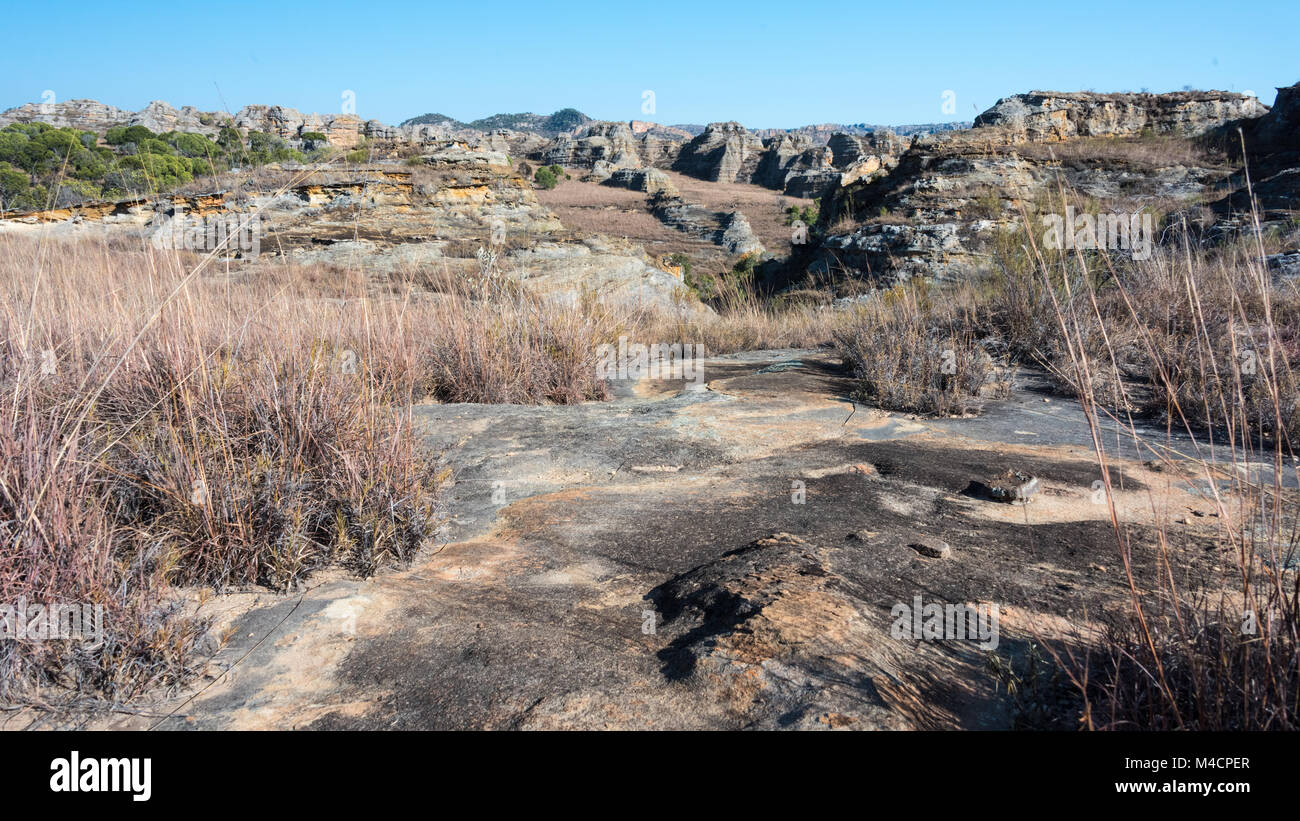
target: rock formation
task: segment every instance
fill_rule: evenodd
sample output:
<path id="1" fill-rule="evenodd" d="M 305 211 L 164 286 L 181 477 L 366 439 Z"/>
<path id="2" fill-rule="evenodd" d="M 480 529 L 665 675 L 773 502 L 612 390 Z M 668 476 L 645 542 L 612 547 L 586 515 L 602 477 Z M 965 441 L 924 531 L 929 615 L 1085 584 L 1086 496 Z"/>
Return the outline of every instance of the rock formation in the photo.
<path id="1" fill-rule="evenodd" d="M 43 122 L 59 128 L 72 128 L 100 133 L 117 126 L 142 125 L 157 133 L 175 130 L 213 135 L 217 133 L 220 124 L 230 117 L 216 112 L 202 112 L 190 106 L 176 109 L 164 102 L 154 101 L 138 112 L 128 111 L 87 99 L 76 99 L 61 102 L 25 104 L 0 113 L 0 127 L 13 123 Z"/>
<path id="2" fill-rule="evenodd" d="M 620 169 L 614 171 L 604 184 L 621 187 L 644 192 L 651 196 L 662 195 L 670 197 L 679 197 L 679 192 L 668 176 L 663 171 L 656 169 Z"/>
<path id="3" fill-rule="evenodd" d="M 1239 154 L 1243 143 L 1250 161 L 1251 187 L 1247 187 L 1244 173 L 1235 174 L 1230 181 L 1233 191 L 1209 205 L 1220 219 L 1215 231 L 1220 237 L 1254 229 L 1253 208 L 1257 210 L 1263 228 L 1284 233 L 1292 228 L 1300 208 L 1300 83 L 1287 87 L 1279 88 L 1273 109 L 1258 119 L 1243 121 L 1240 134 L 1229 124 L 1216 139 L 1235 155 Z M 1300 245 L 1300 231 L 1291 241 L 1293 245 Z"/>
<path id="4" fill-rule="evenodd" d="M 1079 136 L 1132 136 L 1146 132 L 1187 137 L 1200 135 L 1229 120 L 1258 117 L 1268 110 L 1256 98 L 1234 93 L 1217 91 L 1198 91 L 1163 94 L 1128 94 L 1064 93 L 1036 91 L 1004 98 L 976 118 L 974 126 L 1002 126 L 1029 141 L 1054 141 Z"/>
<path id="5" fill-rule="evenodd" d="M 322 115 L 314 114 L 305 115 L 295 109 L 279 106 L 257 105 L 245 106 L 232 116 L 221 112 L 204 112 L 189 106 L 177 109 L 162 101 L 153 101 L 138 112 L 130 112 L 90 100 L 71 100 L 60 103 L 27 104 L 0 113 L 0 127 L 15 122 L 44 122 L 57 127 L 66 127 L 101 133 L 113 127 L 141 125 L 156 133 L 179 131 L 215 136 L 223 125 L 230 124 L 246 132 L 264 132 L 289 140 L 297 140 L 304 133 L 324 133 L 331 144 L 350 149 L 364 138 L 394 139 L 401 136 L 401 132 L 374 120 L 367 122 L 353 114 Z"/>
<path id="6" fill-rule="evenodd" d="M 473 277 L 480 272 L 479 248 L 494 249 L 501 272 L 547 298 L 572 302 L 587 293 L 607 300 L 661 308 L 707 310 L 690 300 L 678 279 L 652 262 L 639 247 L 596 235 L 575 236 L 538 202 L 532 187 L 508 162 L 507 155 L 454 139 L 426 146 L 418 166 L 386 164 L 340 168 L 331 166 L 279 168 L 287 189 L 276 195 L 277 183 L 256 184 L 237 175 L 226 180 L 228 188 L 203 195 L 167 195 L 117 202 L 99 202 L 0 220 L 0 231 L 50 230 L 58 233 L 105 232 L 152 235 L 177 213 L 207 217 L 224 214 L 256 216 L 262 233 L 260 257 L 234 260 L 248 266 L 275 265 L 274 257 L 284 255 L 299 263 L 361 268 L 378 275 L 417 271 L 434 265 L 454 276 Z M 743 243 L 743 227 L 735 224 L 730 237 Z M 663 172 L 652 172 L 652 185 L 662 182 Z M 276 173 L 274 166 L 260 171 L 262 177 Z"/>
<path id="7" fill-rule="evenodd" d="M 1006 98 L 979 116 L 969 131 L 918 137 L 897 158 L 866 152 L 898 145 L 897 137 L 881 133 L 870 147 L 852 135 L 837 135 L 828 142 L 837 166 L 851 163 L 823 198 L 822 217 L 824 225 L 854 223 L 854 227 L 826 233 L 812 252 L 809 269 L 815 273 L 846 269 L 872 279 L 895 280 L 921 276 L 943 279 L 969 275 L 987 262 L 987 246 L 1001 230 L 1021 223 L 1016 201 L 1029 201 L 1061 185 L 1130 213 L 1151 202 L 1196 201 L 1214 186 L 1228 183 L 1232 168 L 1207 152 L 1201 164 L 1164 160 L 1160 148 L 1143 150 L 1141 136 L 1180 141 L 1206 134 L 1268 110 L 1254 98 L 1223 92 L 1182 92 L 1174 94 L 1062 94 L 1035 92 Z M 1086 137 L 1115 139 L 1104 163 L 1092 162 L 1082 149 L 1057 159 L 1047 145 L 1078 140 Z M 1287 131 L 1262 118 L 1256 127 L 1266 141 Z"/>
<path id="8" fill-rule="evenodd" d="M 763 142 L 735 121 L 709 124 L 704 133 L 692 140 L 683 147 L 674 165 L 674 169 L 705 180 L 729 183 L 738 181 L 747 182 L 752 178 L 764 151 Z"/>
<path id="9" fill-rule="evenodd" d="M 557 164 L 568 167 L 593 168 L 597 162 L 607 163 L 609 168 L 636 168 L 642 166 L 638 142 L 627 124 L 619 122 L 600 122 L 592 125 L 582 137 L 562 135 L 554 139 L 538 158 L 545 164 Z"/>
<path id="10" fill-rule="evenodd" d="M 764 248 L 746 217 L 737 211 L 716 212 L 697 204 L 684 201 L 681 197 L 664 192 L 652 197 L 650 201 L 651 212 L 664 224 L 690 235 L 713 243 L 722 247 L 730 254 L 763 254 Z"/>

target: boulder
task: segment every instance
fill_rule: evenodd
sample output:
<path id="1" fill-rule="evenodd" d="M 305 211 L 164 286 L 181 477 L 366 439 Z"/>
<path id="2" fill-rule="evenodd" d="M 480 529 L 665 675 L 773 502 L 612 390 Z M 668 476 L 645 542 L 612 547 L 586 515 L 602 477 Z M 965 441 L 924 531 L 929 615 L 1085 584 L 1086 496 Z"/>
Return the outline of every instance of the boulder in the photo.
<path id="1" fill-rule="evenodd" d="M 604 180 L 604 184 L 644 192 L 652 196 L 661 194 L 670 197 L 679 197 L 679 192 L 666 173 L 657 169 L 618 169 L 610 171 L 610 176 Z"/>

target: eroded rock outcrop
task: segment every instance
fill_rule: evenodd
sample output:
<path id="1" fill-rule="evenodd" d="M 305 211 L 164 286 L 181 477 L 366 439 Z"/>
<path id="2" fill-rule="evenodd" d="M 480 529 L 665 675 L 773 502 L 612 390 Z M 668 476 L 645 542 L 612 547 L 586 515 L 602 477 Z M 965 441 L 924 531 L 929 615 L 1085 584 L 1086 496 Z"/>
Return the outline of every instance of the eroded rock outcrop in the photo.
<path id="1" fill-rule="evenodd" d="M 988 249 L 1001 231 L 1021 225 L 1019 203 L 1032 202 L 1062 188 L 1101 201 L 1123 213 L 1134 213 L 1150 203 L 1195 202 L 1213 187 L 1228 181 L 1233 169 L 1225 154 L 1189 139 L 1268 110 L 1253 98 L 1224 92 L 1182 92 L 1175 94 L 1053 94 L 1036 92 L 1004 99 L 977 119 L 974 129 L 914 139 L 901 156 L 872 155 L 857 137 L 846 136 L 833 141 L 838 162 L 852 163 L 822 200 L 824 225 L 839 224 L 841 229 L 824 234 L 810 261 L 813 273 L 846 268 L 860 276 L 888 281 L 920 276 L 943 279 L 967 276 L 988 264 Z M 893 142 L 883 133 L 876 147 Z M 1104 143 L 1083 142 L 1085 138 L 1110 140 Z M 845 220 L 857 224 L 845 231 Z M 1066 150 L 1071 141 L 1081 147 Z"/>
<path id="2" fill-rule="evenodd" d="M 26 104 L 0 113 L 0 128 L 10 123 L 43 122 L 56 127 L 69 127 L 101 134 L 112 127 L 141 125 L 156 133 L 176 131 L 215 136 L 224 125 L 232 125 L 246 132 L 264 132 L 289 140 L 298 140 L 303 133 L 325 133 L 328 143 L 344 148 L 351 148 L 364 139 L 403 139 L 403 131 L 375 120 L 365 121 L 354 114 L 323 115 L 302 113 L 295 109 L 281 106 L 261 105 L 245 106 L 232 116 L 223 112 L 204 112 L 188 105 L 178 109 L 163 101 L 153 101 L 136 113 L 90 100 L 80 99 L 62 102 Z"/>
<path id="3" fill-rule="evenodd" d="M 832 135 L 826 143 L 818 143 L 804 133 L 779 133 L 762 140 L 735 122 L 711 124 L 704 133 L 684 146 L 673 165 L 673 169 L 709 181 L 752 183 L 781 191 L 791 196 L 806 198 L 819 197 L 837 185 L 845 185 L 893 164 L 904 148 L 903 141 L 889 131 L 859 136 L 839 133 Z"/>
<path id="4" fill-rule="evenodd" d="M 1292 230 L 1300 208 L 1300 83 L 1279 89 L 1275 103 L 1267 114 L 1254 120 L 1243 121 L 1239 132 L 1229 123 L 1216 137 L 1234 155 L 1239 154 L 1243 146 L 1250 163 L 1251 184 L 1248 187 L 1244 168 L 1228 181 L 1232 191 L 1209 205 L 1219 219 L 1212 232 L 1212 239 L 1216 240 L 1253 230 L 1256 215 L 1264 229 L 1285 235 Z M 1293 233 L 1287 240 L 1292 249 L 1300 249 L 1300 234 Z"/>
<path id="5" fill-rule="evenodd" d="M 1069 93 L 1035 91 L 1001 99 L 993 107 L 979 115 L 974 126 L 1001 126 L 1030 141 L 1054 141 L 1079 136 L 1136 136 L 1148 131 L 1159 135 L 1198 136 L 1228 121 L 1261 116 L 1268 110 L 1258 99 L 1241 94 L 1218 91 L 1193 91 L 1162 94 L 1100 94 L 1087 92 Z"/>
<path id="6" fill-rule="evenodd" d="M 825 148 L 815 147 L 810 139 L 804 135 L 781 135 L 764 141 L 764 151 L 751 181 L 769 188 L 780 190 L 785 190 L 787 177 L 794 169 L 801 166 L 822 165 Z"/>
<path id="7" fill-rule="evenodd" d="M 203 112 L 193 107 L 187 106 L 177 109 L 162 101 L 153 101 L 137 113 L 87 99 L 76 99 L 60 102 L 25 104 L 0 113 L 0 127 L 13 123 L 43 122 L 58 128 L 72 128 L 100 133 L 117 126 L 142 125 L 159 134 L 174 130 L 212 135 L 218 132 L 219 124 L 230 118 L 217 112 Z"/>
<path id="8" fill-rule="evenodd" d="M 539 159 L 545 164 L 557 164 L 568 167 L 592 168 L 598 162 L 607 164 L 609 168 L 638 168 L 642 164 L 638 143 L 628 125 L 620 122 L 602 122 L 592 125 L 583 137 L 564 135 L 557 136 L 544 151 Z"/>
<path id="9" fill-rule="evenodd" d="M 604 184 L 620 187 L 643 192 L 652 197 L 660 195 L 668 197 L 678 197 L 679 193 L 676 187 L 666 173 L 660 170 L 653 169 L 621 169 L 613 171 Z"/>
<path id="10" fill-rule="evenodd" d="M 721 247 L 730 254 L 762 254 L 764 250 L 762 243 L 754 233 L 748 219 L 738 211 L 722 212 L 713 211 L 701 205 L 684 201 L 681 197 L 663 193 L 650 198 L 650 211 L 664 224 L 689 235 L 711 242 Z"/>
<path id="11" fill-rule="evenodd" d="M 674 169 L 704 180 L 728 183 L 751 181 L 764 152 L 764 146 L 761 140 L 735 121 L 709 124 L 704 133 L 684 146 L 674 165 Z"/>
<path id="12" fill-rule="evenodd" d="M 546 298 L 573 302 L 585 295 L 652 308 L 707 310 L 691 300 L 677 277 L 654 264 L 639 247 L 596 235 L 576 236 L 538 202 L 531 184 L 510 164 L 505 154 L 453 140 L 428 146 L 418 166 L 377 163 L 358 167 L 318 166 L 260 170 L 257 178 L 229 177 L 226 190 L 200 195 L 165 195 L 119 202 L 97 203 L 0 220 L 0 232 L 45 230 L 60 233 L 128 233 L 154 239 L 161 230 L 176 233 L 176 220 L 231 215 L 256 221 L 261 254 L 229 248 L 231 261 L 255 271 L 261 266 L 283 264 L 282 256 L 298 263 L 360 269 L 379 278 L 399 274 L 419 280 L 429 268 L 465 278 L 479 276 L 484 263 L 479 251 L 490 252 L 498 272 Z"/>

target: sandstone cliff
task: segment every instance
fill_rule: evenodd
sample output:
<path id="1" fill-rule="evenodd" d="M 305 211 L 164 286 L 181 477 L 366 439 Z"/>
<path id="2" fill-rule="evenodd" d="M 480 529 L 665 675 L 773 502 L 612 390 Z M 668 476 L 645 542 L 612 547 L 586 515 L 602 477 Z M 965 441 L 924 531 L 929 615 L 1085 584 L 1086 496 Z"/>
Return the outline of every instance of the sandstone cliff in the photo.
<path id="1" fill-rule="evenodd" d="M 1156 134 L 1188 137 L 1200 135 L 1229 120 L 1258 117 L 1269 110 L 1255 98 L 1235 93 L 1216 91 L 1198 91 L 1161 94 L 1123 94 L 1067 93 L 1034 91 L 1001 99 L 994 106 L 977 117 L 974 126 L 1002 126 L 1029 141 L 1053 141 L 1079 136 L 1132 136 L 1148 131 Z"/>
<path id="2" fill-rule="evenodd" d="M 1232 165 L 1224 153 L 1192 139 L 1267 112 L 1255 98 L 1224 92 L 1185 92 L 1163 95 L 1035 92 L 1006 98 L 979 116 L 969 131 L 919 137 L 895 160 L 856 178 L 844 174 L 822 201 L 823 237 L 803 261 L 815 275 L 837 270 L 872 279 L 897 280 L 915 276 L 951 278 L 969 275 L 988 264 L 988 249 L 1000 231 L 1021 224 L 1020 205 L 1053 196 L 1061 187 L 1126 214 L 1154 206 L 1164 209 L 1193 206 L 1215 187 L 1231 183 Z M 861 158 L 864 148 L 841 136 L 833 144 L 840 159 Z M 1260 121 L 1263 134 L 1285 133 L 1285 127 L 1272 128 Z"/>

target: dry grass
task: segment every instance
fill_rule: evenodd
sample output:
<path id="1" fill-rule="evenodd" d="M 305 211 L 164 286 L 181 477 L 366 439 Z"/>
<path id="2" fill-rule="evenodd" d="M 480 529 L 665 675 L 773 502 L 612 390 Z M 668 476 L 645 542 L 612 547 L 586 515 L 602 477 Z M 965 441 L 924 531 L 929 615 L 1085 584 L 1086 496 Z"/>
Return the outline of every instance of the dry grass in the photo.
<path id="1" fill-rule="evenodd" d="M 0 641 L 0 696 L 22 700 L 48 685 L 116 700 L 190 675 L 205 625 L 177 611 L 174 585 L 294 587 L 323 564 L 343 565 L 363 574 L 410 557 L 439 528 L 441 472 L 413 426 L 411 404 L 425 397 L 456 401 L 568 402 L 604 396 L 595 376 L 595 347 L 614 333 L 604 314 L 571 311 L 506 291 L 490 276 L 458 292 L 422 298 L 412 293 L 378 298 L 336 283 L 327 297 L 310 276 L 243 278 L 216 273 L 192 256 L 94 240 L 66 241 L 0 238 L 0 454 L 0 603 L 55 602 L 104 606 L 106 641 Z"/>
<path id="2" fill-rule="evenodd" d="M 540 189 L 535 192 L 540 203 L 555 212 L 565 226 L 576 231 L 590 232 L 625 238 L 644 245 L 652 254 L 691 252 L 693 256 L 699 256 L 700 252 L 715 253 L 711 243 L 694 239 L 663 224 L 648 210 L 646 195 L 642 192 L 580 180 L 575 177 L 549 190 Z"/>
<path id="3" fill-rule="evenodd" d="M 1040 308 L 1057 327 L 1035 330 L 1052 341 L 1038 351 L 1080 399 L 1088 417 L 1116 539 L 1117 557 L 1127 580 L 1127 610 L 1112 615 L 1105 632 L 1080 644 L 1051 646 L 1052 658 L 1077 691 L 1081 724 L 1090 729 L 1270 730 L 1300 727 L 1300 580 L 1296 577 L 1300 536 L 1300 467 L 1295 450 L 1300 294 L 1273 286 L 1260 261 L 1265 248 L 1258 236 L 1254 241 L 1209 252 L 1195 251 L 1188 241 L 1142 262 L 1115 261 L 1103 255 L 1052 255 L 1030 248 Z M 1170 511 L 1152 504 L 1155 543 L 1116 514 L 1101 427 L 1103 418 L 1114 420 L 1142 451 L 1168 454 L 1160 442 L 1146 442 L 1135 423 L 1135 412 L 1155 413 L 1193 440 L 1185 459 L 1161 458 L 1166 470 L 1188 470 L 1209 489 L 1217 510 L 1209 542 L 1176 537 Z M 1215 584 L 1188 587 L 1181 572 L 1208 549 L 1223 557 L 1224 577 Z M 1132 568 L 1139 554 L 1152 554 L 1160 571 L 1154 582 L 1140 584 Z M 1142 390 L 1136 402 L 1127 388 L 1136 383 Z M 1034 348 L 1035 341 L 1022 338 L 1021 347 Z"/>
<path id="4" fill-rule="evenodd" d="M 786 210 L 792 206 L 803 208 L 812 204 L 813 200 L 788 196 L 780 192 L 754 184 L 708 182 L 673 171 L 665 171 L 686 201 L 699 204 L 712 211 L 739 211 L 746 216 L 755 234 L 769 252 L 782 256 L 790 254 L 792 230 L 786 221 Z"/>
<path id="5" fill-rule="evenodd" d="M 831 345 L 836 331 L 849 325 L 853 320 L 853 312 L 833 309 L 830 304 L 832 294 L 823 290 L 811 290 L 787 294 L 780 297 L 758 296 L 753 286 L 752 275 L 733 272 L 723 275 L 697 274 L 707 279 L 707 288 L 713 296 L 710 303 L 717 313 L 644 313 L 634 320 L 643 339 L 701 343 L 711 355 L 753 350 L 791 348 L 813 348 Z"/>
<path id="6" fill-rule="evenodd" d="M 1081 163 L 1110 167 L 1125 164 L 1151 169 L 1176 165 L 1214 168 L 1227 166 L 1228 157 L 1205 140 L 1165 135 L 1147 135 L 1130 137 L 1082 137 L 1054 143 L 1040 142 L 1019 143 L 1008 149 L 1020 155 L 1042 161 L 1054 160 L 1066 163 Z"/>
<path id="7" fill-rule="evenodd" d="M 654 254 L 685 252 L 701 262 L 717 263 L 725 254 L 711 243 L 696 239 L 666 226 L 650 213 L 645 193 L 578 180 L 580 170 L 572 170 L 573 180 L 562 181 L 555 189 L 536 191 L 538 200 L 556 213 L 564 225 L 576 230 L 594 232 L 623 237 L 642 244 Z M 672 171 L 665 171 L 687 202 L 698 204 L 711 211 L 741 211 L 749 221 L 754 232 L 770 253 L 784 255 L 790 253 L 792 230 L 786 223 L 786 209 L 791 205 L 803 207 L 811 204 L 812 200 L 790 197 L 755 184 L 707 182 Z"/>
<path id="8" fill-rule="evenodd" d="M 1300 468 L 1295 446 L 1300 430 L 1300 289 L 1274 284 L 1260 259 L 1273 248 L 1261 234 L 1219 248 L 1200 248 L 1189 231 L 1145 261 L 1092 252 L 1048 252 L 1037 238 L 1038 222 L 1024 215 L 1028 229 L 1002 237 L 994 254 L 997 270 L 985 281 L 900 299 L 881 299 L 838 341 L 860 378 L 859 398 L 882 407 L 940 413 L 951 411 L 975 393 L 980 374 L 962 375 L 963 353 L 947 382 L 937 378 L 937 349 L 973 351 L 973 339 L 1009 360 L 1046 367 L 1087 412 L 1116 540 L 1116 559 L 1124 572 L 1127 607 L 1110 614 L 1104 630 L 1068 643 L 1049 641 L 1042 669 L 1017 675 L 1018 686 L 1037 689 L 1020 701 L 1038 709 L 1035 726 L 1128 729 L 1261 730 L 1300 727 Z M 1160 453 L 1163 470 L 1210 487 L 1217 511 L 1208 535 L 1193 539 L 1153 497 L 1149 526 L 1120 519 L 1109 485 L 1111 453 L 1103 444 L 1102 420 L 1118 424 L 1141 453 Z M 1179 456 L 1139 433 L 1141 420 L 1161 422 L 1192 441 Z M 1185 571 L 1208 551 L 1222 558 L 1222 576 L 1189 584 Z M 1135 572 L 1135 562 L 1154 560 L 1159 571 L 1153 578 Z"/>
<path id="9" fill-rule="evenodd" d="M 852 322 L 835 334 L 837 345 L 858 384 L 853 397 L 867 404 L 889 410 L 942 415 L 963 414 L 978 406 L 978 401 L 994 372 L 994 362 L 977 339 L 970 301 L 948 293 L 933 293 L 921 284 L 897 287 L 857 310 Z"/>
<path id="10" fill-rule="evenodd" d="M 1237 434 L 1294 437 L 1300 434 L 1297 375 L 1300 371 L 1300 295 L 1295 286 L 1276 287 L 1261 262 L 1267 244 L 1257 239 L 1206 249 L 1198 248 L 1191 230 L 1180 231 L 1178 241 L 1155 249 L 1150 259 L 1134 260 L 1100 252 L 1066 253 L 1035 247 L 1036 231 L 1023 229 L 1000 237 L 994 252 L 997 268 L 991 278 L 977 286 L 986 311 L 982 332 L 1001 338 L 1015 359 L 1049 368 L 1064 389 L 1076 394 L 1089 390 L 1108 407 L 1202 430 L 1232 427 L 1234 406 L 1244 411 L 1248 425 Z M 1086 386 L 1078 383 L 1073 359 L 1087 363 L 1092 382 Z M 1065 336 L 1057 316 L 1064 311 L 1074 318 L 1073 338 Z"/>

